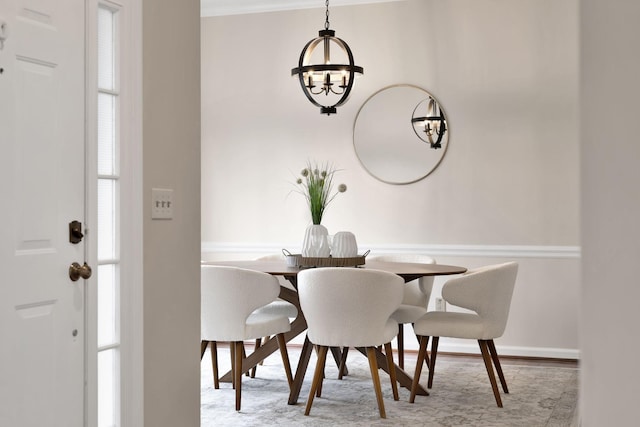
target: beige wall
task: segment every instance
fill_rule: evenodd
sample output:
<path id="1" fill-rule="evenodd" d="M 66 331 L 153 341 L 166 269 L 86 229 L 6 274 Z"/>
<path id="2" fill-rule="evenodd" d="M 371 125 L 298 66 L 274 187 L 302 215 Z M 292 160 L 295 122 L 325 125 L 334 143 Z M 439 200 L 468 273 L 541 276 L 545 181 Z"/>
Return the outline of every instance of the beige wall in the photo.
<path id="1" fill-rule="evenodd" d="M 640 37 L 640 2 L 621 0 L 603 2 L 596 0 L 582 0 L 581 5 L 581 91 L 582 235 L 584 247 L 581 337 L 583 355 L 581 385 L 582 427 L 638 425 L 637 405 L 640 394 L 640 371 L 637 360 L 640 349 L 638 338 L 640 289 L 635 268 L 640 258 L 640 228 L 637 224 L 640 213 L 640 167 L 640 147 L 637 134 L 640 91 L 640 61 L 637 54 L 637 41 Z M 603 105 L 606 113 L 603 124 Z"/>
<path id="2" fill-rule="evenodd" d="M 199 241 L 200 231 L 200 62 L 199 1 L 143 0 L 143 127 L 144 255 L 144 321 L 144 417 L 146 426 L 198 426 L 200 421 L 199 373 L 200 309 Z M 151 189 L 157 187 L 174 189 L 174 219 L 161 221 L 150 219 Z"/>
<path id="3" fill-rule="evenodd" d="M 309 158 L 332 162 L 342 170 L 337 178 L 348 185 L 348 192 L 335 199 L 322 220 L 331 233 L 346 229 L 355 233 L 361 248 L 379 252 L 428 252 L 440 262 L 473 266 L 514 259 L 522 263 L 508 330 L 498 344 L 508 353 L 560 357 L 578 357 L 579 245 L 578 54 L 578 0 L 411 1 L 331 8 L 330 22 L 337 35 L 349 43 L 358 65 L 365 67 L 365 75 L 357 81 L 350 100 L 335 116 L 323 116 L 306 100 L 298 84 L 289 74 L 305 44 L 324 26 L 324 11 L 320 9 L 202 18 L 202 255 L 204 259 L 238 258 L 283 248 L 298 249 L 310 218 L 301 195 L 291 192 L 293 179 Z M 449 149 L 440 167 L 424 181 L 402 186 L 385 184 L 369 176 L 360 165 L 352 147 L 352 128 L 358 109 L 367 98 L 382 87 L 402 83 L 415 84 L 434 93 L 448 113 L 451 132 Z"/>

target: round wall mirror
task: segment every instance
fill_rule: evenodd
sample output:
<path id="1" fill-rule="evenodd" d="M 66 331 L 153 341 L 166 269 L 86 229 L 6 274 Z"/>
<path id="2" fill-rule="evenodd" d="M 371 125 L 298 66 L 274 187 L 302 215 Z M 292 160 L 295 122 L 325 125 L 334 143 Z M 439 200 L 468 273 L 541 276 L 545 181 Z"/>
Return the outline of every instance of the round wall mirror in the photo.
<path id="1" fill-rule="evenodd" d="M 423 179 L 435 170 L 442 160 L 447 150 L 449 131 L 448 126 L 438 127 L 438 130 L 445 129 L 436 147 L 429 143 L 431 139 L 427 136 L 422 137 L 419 131 L 414 129 L 413 119 L 422 105 L 430 106 L 431 112 L 437 109 L 439 122 L 448 125 L 444 111 L 436 99 L 426 90 L 413 85 L 403 84 L 383 88 L 368 98 L 359 110 L 354 123 L 353 142 L 356 154 L 361 164 L 373 177 L 390 184 L 409 184 Z M 425 110 L 424 115 L 432 114 Z"/>

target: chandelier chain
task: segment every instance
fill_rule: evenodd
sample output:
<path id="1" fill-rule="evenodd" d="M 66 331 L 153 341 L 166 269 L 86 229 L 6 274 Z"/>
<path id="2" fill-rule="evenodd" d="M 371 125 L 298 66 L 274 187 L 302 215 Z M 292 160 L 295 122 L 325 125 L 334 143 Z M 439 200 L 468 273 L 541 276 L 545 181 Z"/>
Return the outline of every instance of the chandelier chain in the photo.
<path id="1" fill-rule="evenodd" d="M 326 0 L 325 4 L 326 6 L 326 17 L 325 26 L 325 30 L 329 30 L 330 26 L 329 21 L 329 0 Z"/>

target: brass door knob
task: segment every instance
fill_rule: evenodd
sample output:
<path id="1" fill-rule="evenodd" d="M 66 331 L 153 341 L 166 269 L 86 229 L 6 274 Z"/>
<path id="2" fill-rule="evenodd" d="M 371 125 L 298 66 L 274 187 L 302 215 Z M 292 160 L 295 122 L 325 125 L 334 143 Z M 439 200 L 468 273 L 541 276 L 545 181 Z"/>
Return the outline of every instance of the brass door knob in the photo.
<path id="1" fill-rule="evenodd" d="M 72 281 L 76 281 L 80 278 L 85 279 L 89 279 L 92 274 L 92 270 L 90 266 L 85 262 L 82 266 L 77 262 L 73 262 L 69 268 L 69 276 Z"/>

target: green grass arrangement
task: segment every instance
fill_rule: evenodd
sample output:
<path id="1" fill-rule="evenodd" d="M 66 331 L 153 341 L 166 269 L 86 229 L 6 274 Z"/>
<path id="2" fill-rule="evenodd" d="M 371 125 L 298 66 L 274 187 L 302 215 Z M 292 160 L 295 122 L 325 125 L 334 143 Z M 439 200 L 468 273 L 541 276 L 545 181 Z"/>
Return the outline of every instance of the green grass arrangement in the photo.
<path id="1" fill-rule="evenodd" d="M 343 184 L 338 185 L 336 192 L 332 193 L 333 179 L 335 174 L 338 170 L 334 169 L 332 165 L 326 163 L 320 166 L 316 163 L 308 162 L 306 167 L 301 171 L 301 175 L 296 182 L 297 185 L 296 190 L 305 197 L 310 208 L 313 224 L 321 224 L 322 217 L 325 210 L 328 205 L 335 197 L 338 193 L 342 193 L 347 190 L 347 186 Z"/>

